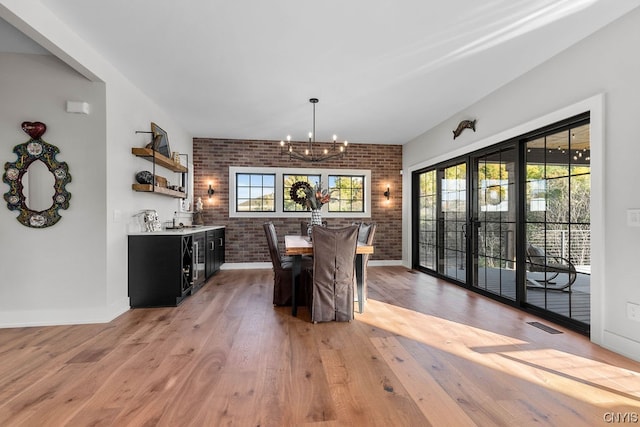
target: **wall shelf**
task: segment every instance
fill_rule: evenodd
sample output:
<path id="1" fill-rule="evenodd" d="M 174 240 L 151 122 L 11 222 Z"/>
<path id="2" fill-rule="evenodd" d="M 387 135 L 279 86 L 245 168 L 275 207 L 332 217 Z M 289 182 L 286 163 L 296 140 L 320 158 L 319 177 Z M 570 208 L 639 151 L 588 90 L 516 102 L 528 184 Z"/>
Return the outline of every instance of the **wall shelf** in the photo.
<path id="1" fill-rule="evenodd" d="M 167 188 L 167 182 L 166 178 L 159 176 L 155 174 L 156 166 L 161 166 L 173 172 L 182 174 L 182 181 L 185 182 L 185 176 L 188 172 L 188 168 L 180 164 L 150 148 L 141 148 L 133 147 L 131 150 L 133 155 L 149 161 L 153 163 L 153 168 L 154 184 L 132 184 L 132 190 L 139 192 L 148 192 L 176 198 L 187 198 L 186 192 L 174 190 Z"/>
<path id="2" fill-rule="evenodd" d="M 140 192 L 151 192 L 177 198 L 186 198 L 186 193 L 178 191 L 167 188 L 166 187 L 154 186 L 150 184 L 132 184 L 132 190 Z"/>
<path id="3" fill-rule="evenodd" d="M 139 148 L 133 147 L 131 153 L 138 157 L 144 158 L 149 161 L 164 167 L 174 172 L 184 173 L 188 172 L 188 168 L 180 164 L 176 163 L 169 158 L 149 148 Z"/>

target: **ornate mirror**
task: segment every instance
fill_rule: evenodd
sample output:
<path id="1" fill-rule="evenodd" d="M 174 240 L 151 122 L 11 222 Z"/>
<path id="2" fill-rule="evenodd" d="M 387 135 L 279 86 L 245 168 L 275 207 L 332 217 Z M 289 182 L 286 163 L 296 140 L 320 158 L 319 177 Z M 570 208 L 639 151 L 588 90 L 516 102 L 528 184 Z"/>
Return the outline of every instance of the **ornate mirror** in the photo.
<path id="1" fill-rule="evenodd" d="M 67 162 L 57 162 L 56 155 L 60 152 L 57 147 L 42 140 L 41 136 L 46 132 L 46 124 L 39 122 L 22 122 L 22 128 L 31 138 L 28 142 L 14 146 L 13 152 L 17 155 L 17 161 L 5 163 L 5 171 L 3 175 L 3 181 L 9 185 L 11 189 L 3 195 L 9 210 L 19 210 L 17 220 L 25 226 L 36 228 L 45 228 L 53 225 L 60 220 L 59 209 L 68 209 L 71 195 L 65 188 L 66 184 L 72 181 Z M 51 174 L 53 179 L 47 182 L 53 182 L 52 206 L 39 210 L 43 206 L 33 206 L 26 204 L 31 202 L 24 194 L 27 179 L 25 175 L 30 170 L 43 169 L 41 165 L 35 165 L 30 169 L 34 162 L 41 162 Z M 39 186 L 32 177 L 29 181 L 29 186 Z M 30 174 L 37 178 L 37 174 Z"/>

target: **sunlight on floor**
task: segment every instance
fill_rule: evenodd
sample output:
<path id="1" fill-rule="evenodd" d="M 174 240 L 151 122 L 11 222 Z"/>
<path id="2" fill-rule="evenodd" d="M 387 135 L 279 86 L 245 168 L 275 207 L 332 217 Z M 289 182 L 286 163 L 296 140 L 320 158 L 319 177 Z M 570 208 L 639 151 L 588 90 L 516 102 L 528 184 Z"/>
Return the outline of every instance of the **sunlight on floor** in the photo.
<path id="1" fill-rule="evenodd" d="M 583 401 L 606 409 L 627 405 L 633 408 L 640 407 L 640 373 L 552 348 L 539 348 L 540 345 L 472 326 L 425 314 L 370 299 L 367 302 L 365 313 L 355 315 L 357 320 L 378 328 L 416 341 L 484 366 Z M 493 343 L 501 342 L 504 344 L 487 346 L 483 344 L 489 341 Z M 376 319 L 387 319 L 384 323 Z M 523 328 L 530 327 L 523 322 Z M 557 336 L 560 341 L 563 336 Z"/>

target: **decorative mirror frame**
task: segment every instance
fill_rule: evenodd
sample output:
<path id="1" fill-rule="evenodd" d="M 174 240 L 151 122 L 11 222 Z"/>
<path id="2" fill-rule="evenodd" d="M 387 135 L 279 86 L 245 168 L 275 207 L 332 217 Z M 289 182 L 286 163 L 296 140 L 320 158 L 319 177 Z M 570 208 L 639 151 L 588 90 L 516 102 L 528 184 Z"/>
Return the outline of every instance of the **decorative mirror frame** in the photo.
<path id="1" fill-rule="evenodd" d="M 15 146 L 13 151 L 18 157 L 17 161 L 5 163 L 3 181 L 9 185 L 10 189 L 4 196 L 8 209 L 20 211 L 17 220 L 23 225 L 34 228 L 44 228 L 54 225 L 60 220 L 59 209 L 68 209 L 71 196 L 65 187 L 72 179 L 66 162 L 58 162 L 55 157 L 60 151 L 57 147 L 42 140 L 41 136 L 46 130 L 46 126 L 39 122 L 23 122 L 22 129 L 32 137 L 29 141 Z M 32 163 L 38 160 L 42 161 L 55 178 L 54 187 L 53 204 L 48 209 L 41 211 L 36 211 L 28 208 L 26 204 L 26 198 L 23 192 L 22 178 Z"/>

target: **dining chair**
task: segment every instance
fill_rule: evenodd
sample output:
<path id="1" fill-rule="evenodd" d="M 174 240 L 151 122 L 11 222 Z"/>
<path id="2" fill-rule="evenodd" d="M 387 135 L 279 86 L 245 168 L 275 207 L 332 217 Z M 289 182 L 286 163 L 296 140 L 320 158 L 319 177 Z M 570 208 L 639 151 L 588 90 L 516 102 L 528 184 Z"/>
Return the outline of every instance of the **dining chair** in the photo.
<path id="1" fill-rule="evenodd" d="M 366 223 L 362 222 L 360 223 L 354 223 L 354 225 L 358 225 L 359 229 L 358 236 L 358 242 L 363 243 L 369 245 L 373 245 L 374 238 L 377 228 L 377 223 Z M 367 300 L 367 268 L 370 254 L 362 254 L 362 267 L 363 289 L 363 300 Z"/>
<path id="2" fill-rule="evenodd" d="M 359 226 L 352 226 L 336 229 L 315 226 L 313 230 L 313 240 L 314 254 L 311 287 L 307 282 L 307 300 L 312 322 L 339 321 L 352 321 L 354 314 L 354 307 L 353 286 L 355 275 L 355 261 Z"/>
<path id="3" fill-rule="evenodd" d="M 278 239 L 276 230 L 273 222 L 265 222 L 263 226 L 267 240 L 270 256 L 272 263 L 274 275 L 273 305 L 280 306 L 288 306 L 292 305 L 292 273 L 293 261 L 292 257 L 286 256 L 281 256 L 278 247 Z M 304 281 L 306 276 L 301 274 L 296 283 L 296 299 L 299 304 L 306 302 Z M 302 269 L 312 268 L 312 261 L 310 257 L 302 257 Z"/>
<path id="4" fill-rule="evenodd" d="M 303 236 L 307 236 L 308 234 L 308 228 L 310 225 L 311 224 L 307 221 L 301 221 L 300 225 L 301 227 L 301 235 Z M 322 225 L 323 227 L 327 227 L 328 226 L 328 222 L 326 220 L 322 220 Z"/>

